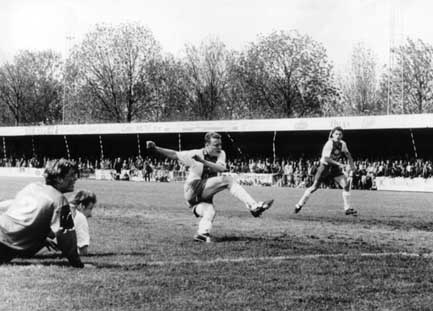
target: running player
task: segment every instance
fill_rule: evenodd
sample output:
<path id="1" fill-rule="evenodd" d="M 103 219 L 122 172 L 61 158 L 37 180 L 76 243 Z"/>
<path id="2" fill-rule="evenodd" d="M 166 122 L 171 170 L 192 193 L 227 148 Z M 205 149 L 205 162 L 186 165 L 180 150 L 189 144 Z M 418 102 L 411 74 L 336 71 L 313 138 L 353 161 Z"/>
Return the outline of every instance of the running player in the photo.
<path id="1" fill-rule="evenodd" d="M 256 202 L 247 191 L 236 182 L 232 177 L 218 174 L 226 171 L 226 155 L 222 148 L 222 143 L 220 134 L 214 132 L 210 132 L 205 135 L 205 147 L 201 149 L 196 149 L 187 151 L 177 152 L 173 150 L 159 147 L 152 141 L 147 141 L 147 148 L 160 154 L 170 159 L 178 160 L 189 167 L 189 174 L 184 186 L 184 198 L 192 210 L 196 217 L 201 217 L 199 224 L 197 233 L 194 237 L 195 241 L 211 242 L 210 233 L 215 215 L 215 210 L 213 204 L 213 198 L 215 194 L 223 190 L 228 189 L 232 195 L 244 203 L 254 217 L 259 217 L 263 212 L 271 207 L 273 200 L 269 200 L 264 202 Z"/>
<path id="2" fill-rule="evenodd" d="M 322 155 L 320 160 L 320 164 L 314 179 L 313 185 L 306 190 L 300 200 L 295 206 L 294 213 L 299 213 L 312 193 L 318 189 L 321 183 L 335 182 L 340 185 L 343 190 L 342 195 L 344 206 L 345 214 L 356 216 L 358 212 L 350 206 L 350 181 L 348 177 L 344 172 L 347 165 L 342 162 L 344 156 L 348 160 L 352 173 L 355 169 L 354 162 L 346 144 L 342 139 L 343 137 L 343 129 L 340 127 L 336 127 L 331 130 L 329 139 L 324 146 L 322 151 Z"/>

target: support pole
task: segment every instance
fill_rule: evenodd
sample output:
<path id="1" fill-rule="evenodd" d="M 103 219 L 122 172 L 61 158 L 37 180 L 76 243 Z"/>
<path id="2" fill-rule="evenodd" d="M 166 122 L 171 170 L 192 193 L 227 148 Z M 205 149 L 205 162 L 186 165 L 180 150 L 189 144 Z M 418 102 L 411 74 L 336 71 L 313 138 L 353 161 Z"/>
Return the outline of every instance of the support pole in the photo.
<path id="1" fill-rule="evenodd" d="M 67 137 L 68 136 L 64 135 L 65 146 L 66 148 L 67 158 L 70 159 L 71 159 L 69 146 L 68 143 Z"/>
<path id="2" fill-rule="evenodd" d="M 418 157 L 416 145 L 412 129 L 410 129 L 411 138 L 413 149 L 414 150 L 415 158 L 418 159 Z"/>
<path id="3" fill-rule="evenodd" d="M 137 132 L 137 142 L 138 152 L 138 156 L 141 157 L 141 147 L 139 134 Z"/>
<path id="4" fill-rule="evenodd" d="M 103 136 L 99 135 L 99 139 L 100 151 L 101 159 L 104 159 L 104 155 L 103 144 L 102 137 Z"/>
<path id="5" fill-rule="evenodd" d="M 181 133 L 178 133 L 178 148 L 180 152 L 182 149 L 182 148 Z"/>
<path id="6" fill-rule="evenodd" d="M 5 160 L 7 157 L 6 142 L 4 135 L 3 138 L 3 156 Z"/>

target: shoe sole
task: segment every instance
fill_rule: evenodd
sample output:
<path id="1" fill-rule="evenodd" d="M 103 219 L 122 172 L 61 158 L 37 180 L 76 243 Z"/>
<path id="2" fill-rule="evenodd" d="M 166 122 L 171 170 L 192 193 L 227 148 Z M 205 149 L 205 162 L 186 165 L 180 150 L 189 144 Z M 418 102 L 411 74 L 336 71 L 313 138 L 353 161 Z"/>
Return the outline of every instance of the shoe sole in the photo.
<path id="1" fill-rule="evenodd" d="M 352 211 L 354 212 L 345 213 L 345 215 L 350 216 L 358 216 L 358 212 L 356 211 Z"/>
<path id="2" fill-rule="evenodd" d="M 196 242 L 209 243 L 213 242 L 209 239 L 210 240 L 205 240 L 198 238 L 194 237 L 194 239 L 192 239 Z"/>

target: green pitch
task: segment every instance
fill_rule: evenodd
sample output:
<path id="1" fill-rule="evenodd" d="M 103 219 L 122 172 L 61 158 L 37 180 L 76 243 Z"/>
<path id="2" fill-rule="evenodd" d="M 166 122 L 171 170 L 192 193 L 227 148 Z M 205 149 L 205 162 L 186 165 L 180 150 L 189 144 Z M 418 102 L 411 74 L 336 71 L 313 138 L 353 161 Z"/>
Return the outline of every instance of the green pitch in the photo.
<path id="1" fill-rule="evenodd" d="M 302 193 L 302 189 L 248 187 L 249 191 L 259 199 L 275 198 L 275 205 L 259 219 L 254 218 L 226 192 L 216 197 L 217 216 L 214 227 L 214 244 L 201 244 L 193 241 L 197 220 L 182 201 L 182 184 L 87 181 L 80 180 L 75 189 L 90 189 L 98 194 L 98 204 L 89 223 L 92 237 L 90 250 L 91 255 L 82 259 L 88 266 L 81 271 L 66 267 L 66 260 L 57 258 L 53 253 L 41 252 L 36 258 L 15 260 L 10 265 L 0 266 L 0 310 L 243 310 L 429 310 L 433 304 L 433 258 L 429 257 L 433 249 L 433 194 L 354 191 L 351 198 L 360 215 L 356 218 L 345 216 L 342 211 L 341 191 L 322 190 L 314 194 L 307 205 L 299 215 L 292 214 L 293 206 Z M 6 199 L 30 181 L 17 178 L 1 178 L 0 198 Z"/>

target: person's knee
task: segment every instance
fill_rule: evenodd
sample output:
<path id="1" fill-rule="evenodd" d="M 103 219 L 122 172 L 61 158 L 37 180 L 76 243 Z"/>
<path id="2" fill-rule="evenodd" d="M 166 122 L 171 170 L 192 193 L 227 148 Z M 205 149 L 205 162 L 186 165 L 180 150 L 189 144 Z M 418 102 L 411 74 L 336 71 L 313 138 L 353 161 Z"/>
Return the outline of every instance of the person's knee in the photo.
<path id="1" fill-rule="evenodd" d="M 195 213 L 199 216 L 212 220 L 215 216 L 215 210 L 213 204 L 204 202 L 200 202 L 202 203 L 198 203 L 195 208 Z"/>
<path id="2" fill-rule="evenodd" d="M 234 182 L 234 180 L 232 176 L 224 175 L 223 177 L 222 175 L 221 182 L 223 186 L 227 186 L 230 187 Z"/>
<path id="3" fill-rule="evenodd" d="M 314 181 L 310 188 L 309 188 L 311 193 L 312 193 L 319 189 L 319 182 L 315 181 Z"/>
<path id="4" fill-rule="evenodd" d="M 222 177 L 223 184 L 224 183 L 230 184 L 234 182 L 234 181 L 233 177 L 228 175 L 225 175 L 223 176 Z"/>

